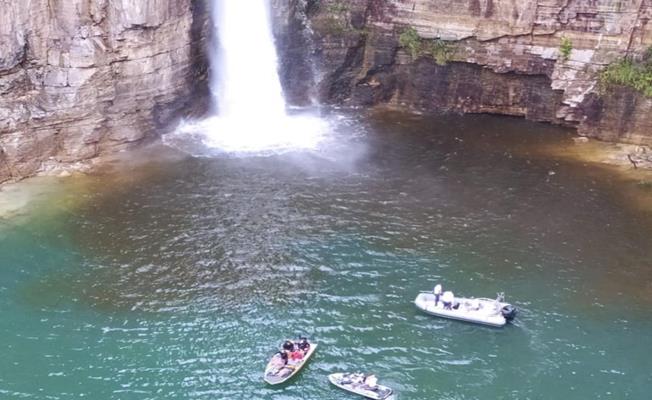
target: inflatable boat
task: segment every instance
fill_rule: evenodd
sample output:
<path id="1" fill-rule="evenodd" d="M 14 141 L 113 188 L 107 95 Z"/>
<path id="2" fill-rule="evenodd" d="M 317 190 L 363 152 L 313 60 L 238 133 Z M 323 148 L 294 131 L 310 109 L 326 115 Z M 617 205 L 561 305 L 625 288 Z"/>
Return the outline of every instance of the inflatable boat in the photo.
<path id="1" fill-rule="evenodd" d="M 497 299 L 479 298 L 453 298 L 449 301 L 445 302 L 441 299 L 445 296 L 438 296 L 431 292 L 421 292 L 416 298 L 414 302 L 417 307 L 424 312 L 435 316 L 497 327 L 501 327 L 514 318 L 516 314 L 516 308 L 510 304 L 503 301 L 503 296 L 499 295 Z"/>

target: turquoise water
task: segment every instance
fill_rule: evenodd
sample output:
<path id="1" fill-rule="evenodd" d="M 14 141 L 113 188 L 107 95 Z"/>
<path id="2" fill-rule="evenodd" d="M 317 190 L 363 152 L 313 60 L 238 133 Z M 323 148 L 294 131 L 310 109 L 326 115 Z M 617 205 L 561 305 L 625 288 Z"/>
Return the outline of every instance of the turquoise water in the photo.
<path id="1" fill-rule="evenodd" d="M 554 141 L 568 140 L 564 131 L 519 120 L 484 117 L 413 117 L 392 114 L 360 120 L 346 119 L 336 127 L 338 144 L 322 152 L 243 157 L 225 155 L 161 157 L 121 177 L 98 174 L 83 187 L 62 185 L 60 193 L 34 202 L 27 216 L 3 220 L 0 226 L 0 334 L 4 339 L 0 345 L 0 398 L 73 399 L 331 399 L 356 398 L 328 385 L 327 374 L 345 370 L 372 371 L 397 391 L 399 399 L 645 399 L 651 387 L 652 228 L 650 215 L 633 208 L 608 174 L 588 174 L 584 165 L 529 157 L 527 151 Z M 428 290 L 438 281 L 459 294 L 491 297 L 501 290 L 521 311 L 514 324 L 501 330 L 428 317 L 418 312 L 411 303 L 419 290 Z M 261 374 L 267 360 L 284 337 L 306 334 L 321 345 L 312 361 L 290 384 L 275 388 L 264 385 Z"/>

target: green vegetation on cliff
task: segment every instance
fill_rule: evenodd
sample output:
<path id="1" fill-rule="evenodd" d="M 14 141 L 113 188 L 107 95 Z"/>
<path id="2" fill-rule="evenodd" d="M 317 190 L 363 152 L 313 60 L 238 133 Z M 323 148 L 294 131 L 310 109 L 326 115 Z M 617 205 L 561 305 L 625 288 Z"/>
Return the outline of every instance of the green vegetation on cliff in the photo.
<path id="1" fill-rule="evenodd" d="M 630 58 L 625 58 L 611 64 L 600 73 L 600 82 L 603 88 L 615 84 L 630 87 L 642 93 L 647 97 L 652 98 L 652 46 L 646 52 L 640 61 L 636 61 Z"/>
<path id="2" fill-rule="evenodd" d="M 418 58 L 421 54 L 421 39 L 416 31 L 413 27 L 408 27 L 400 34 L 399 38 L 399 42 L 402 47 L 408 51 L 413 59 Z"/>
<path id="3" fill-rule="evenodd" d="M 324 5 L 319 2 L 316 2 L 317 7 L 324 7 L 325 11 L 323 21 L 323 25 L 327 32 L 333 35 L 340 36 L 348 34 L 355 34 L 368 35 L 369 31 L 365 27 L 359 28 L 354 27 L 351 22 L 351 6 L 345 1 L 341 0 L 337 0 Z"/>
<path id="4" fill-rule="evenodd" d="M 560 51 L 562 60 L 567 61 L 569 60 L 573 47 L 572 42 L 569 38 L 565 37 L 562 37 L 560 46 L 559 51 Z"/>
<path id="5" fill-rule="evenodd" d="M 399 35 L 399 43 L 411 56 L 413 60 L 423 56 L 430 55 L 438 65 L 444 65 L 450 61 L 455 51 L 455 47 L 447 42 L 440 39 L 427 39 L 421 38 L 413 27 L 408 27 Z"/>

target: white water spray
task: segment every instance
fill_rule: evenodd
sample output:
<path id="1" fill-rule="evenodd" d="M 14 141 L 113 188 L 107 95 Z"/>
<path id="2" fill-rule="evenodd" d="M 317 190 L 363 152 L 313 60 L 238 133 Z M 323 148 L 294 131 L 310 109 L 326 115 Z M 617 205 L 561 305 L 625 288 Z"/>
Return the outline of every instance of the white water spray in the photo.
<path id="1" fill-rule="evenodd" d="M 269 0 L 213 0 L 213 18 L 215 33 L 218 43 L 211 55 L 211 91 L 218 114 L 198 122 L 182 124 L 178 133 L 203 134 L 205 145 L 227 152 L 239 153 L 246 152 L 261 153 L 316 148 L 326 128 L 324 120 L 309 116 L 289 116 L 286 112 L 286 106 L 278 73 L 278 60 L 271 27 Z"/>

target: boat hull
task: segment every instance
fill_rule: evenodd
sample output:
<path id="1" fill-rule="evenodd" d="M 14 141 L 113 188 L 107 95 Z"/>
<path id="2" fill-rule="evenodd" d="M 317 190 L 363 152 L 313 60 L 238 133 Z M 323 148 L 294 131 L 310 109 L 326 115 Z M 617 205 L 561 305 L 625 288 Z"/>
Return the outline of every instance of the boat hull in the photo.
<path id="1" fill-rule="evenodd" d="M 366 398 L 377 400 L 388 400 L 393 398 L 393 391 L 391 388 L 381 385 L 377 385 L 377 391 L 368 390 L 362 387 L 356 387 L 342 383 L 342 379 L 348 374 L 340 373 L 335 373 L 328 376 L 329 381 L 334 385 L 339 388 L 348 392 L 356 394 L 362 396 Z"/>
<path id="2" fill-rule="evenodd" d="M 314 353 L 317 347 L 317 343 L 310 343 L 310 348 L 309 350 L 301 361 L 293 365 L 289 365 L 292 367 L 290 373 L 283 375 L 275 374 L 271 373 L 273 366 L 272 361 L 269 362 L 265 370 L 264 377 L 265 382 L 271 385 L 276 385 L 281 384 L 289 380 L 294 376 L 298 374 L 301 369 L 306 365 Z"/>
<path id="3" fill-rule="evenodd" d="M 414 301 L 415 305 L 422 311 L 430 315 L 472 323 L 496 327 L 502 327 L 507 323 L 507 319 L 502 315 L 501 310 L 506 306 L 512 306 L 507 303 L 502 303 L 495 300 L 483 299 L 455 298 L 455 304 L 458 309 L 444 309 L 442 301 L 435 305 L 435 296 L 431 293 L 420 293 Z M 478 309 L 470 309 L 468 304 L 479 305 Z"/>

